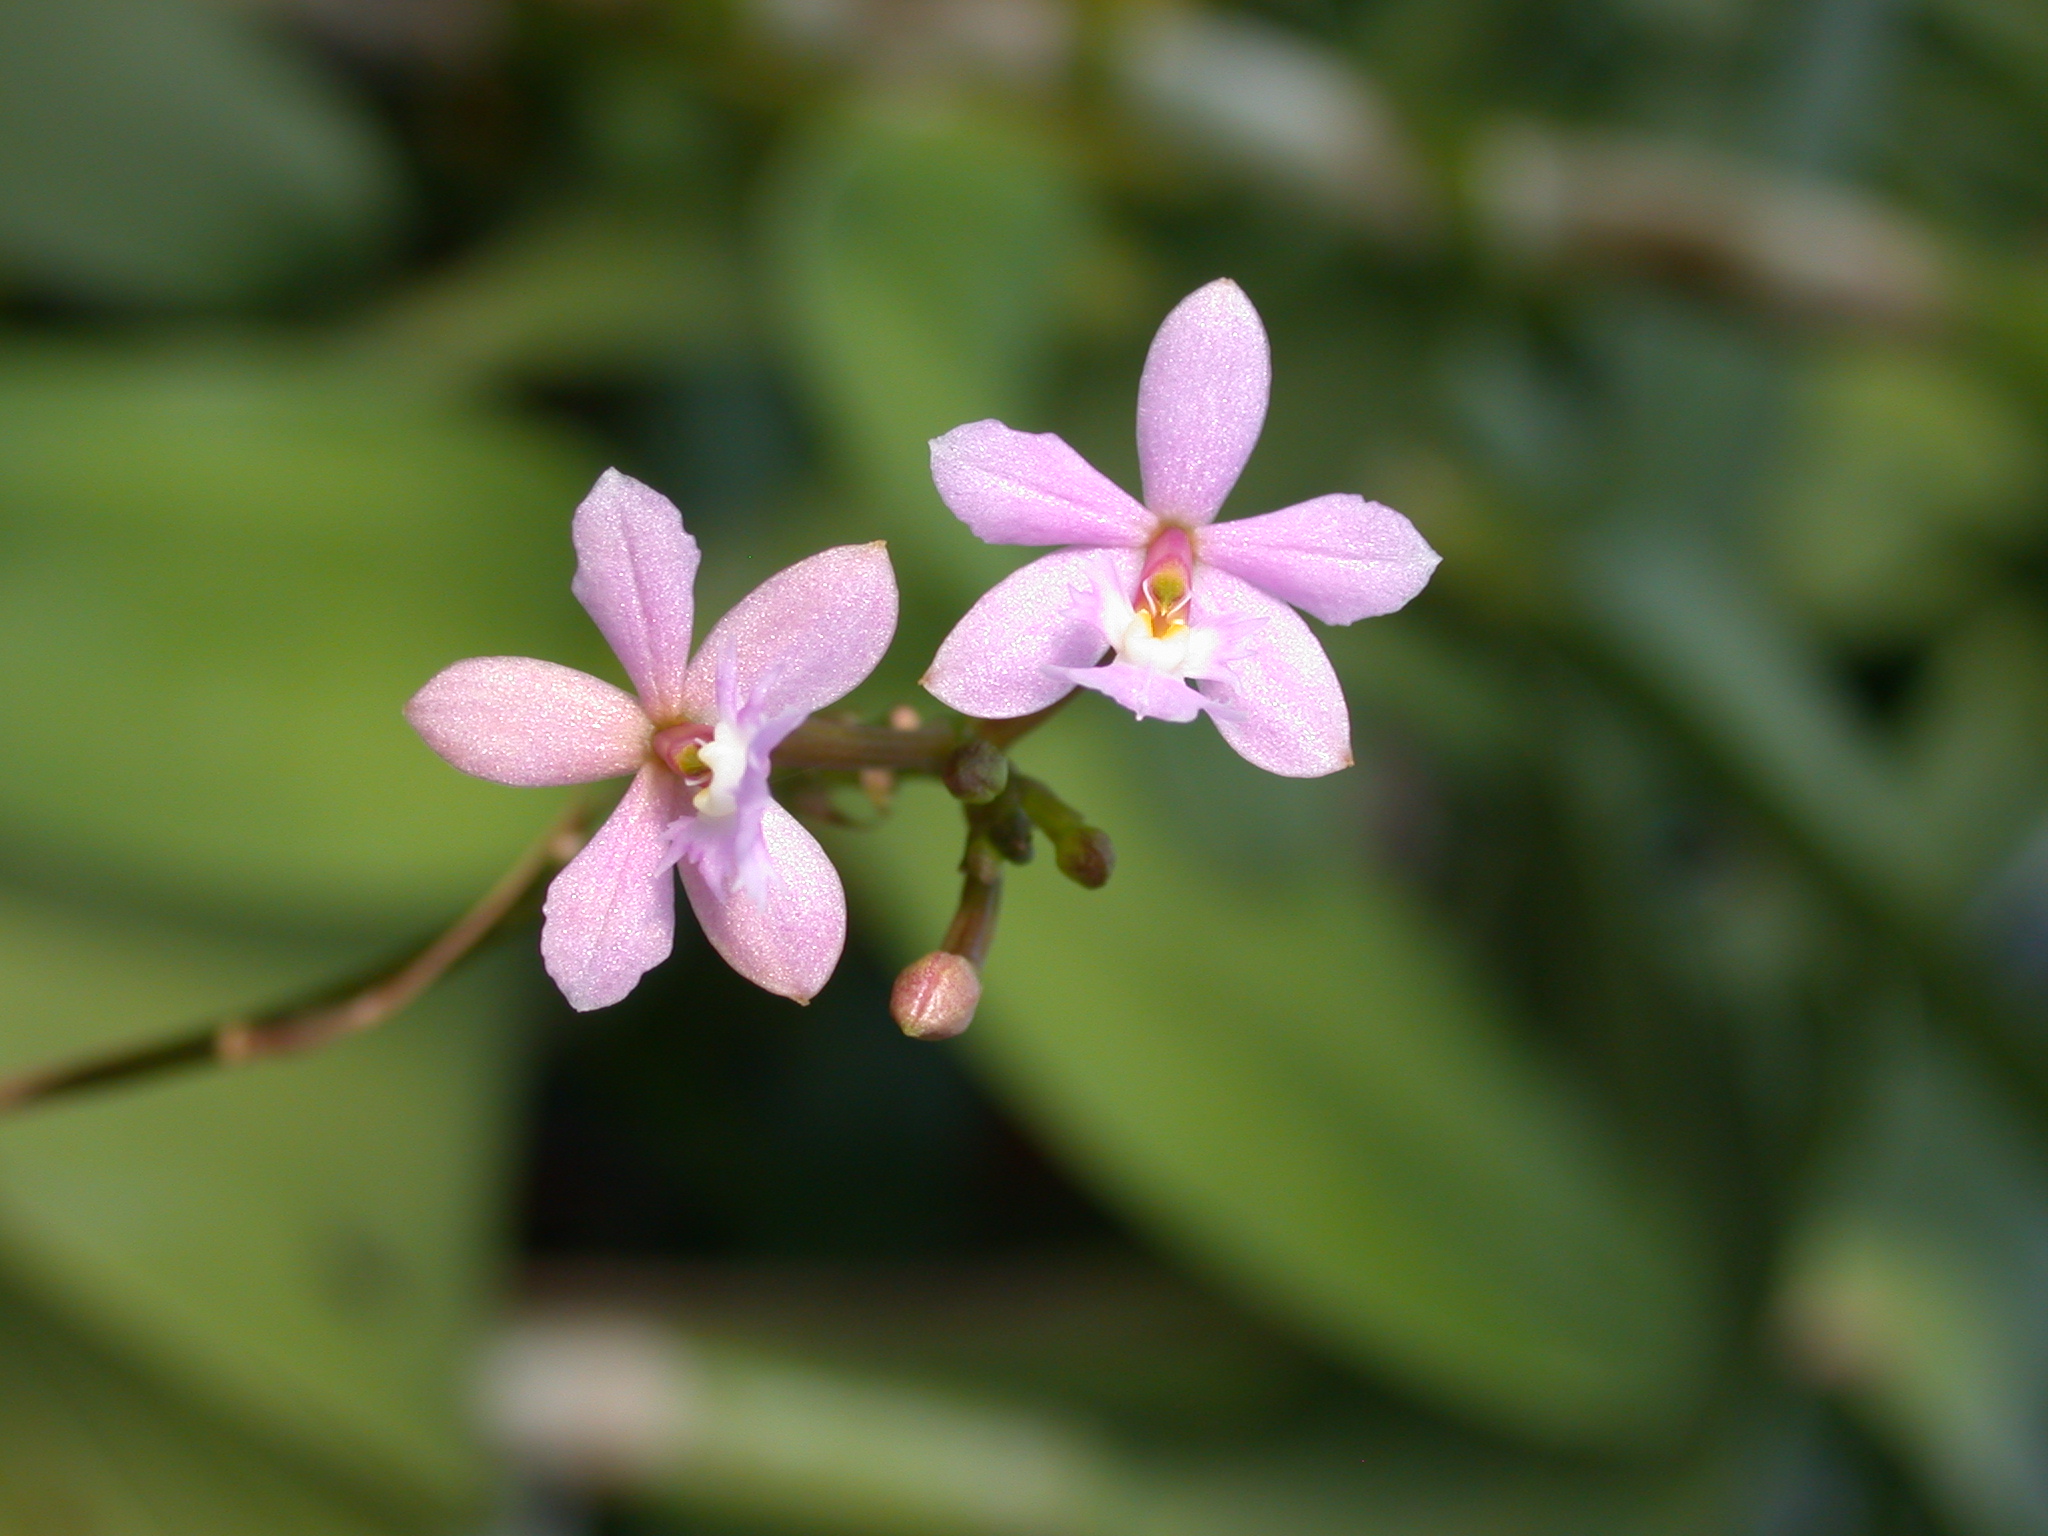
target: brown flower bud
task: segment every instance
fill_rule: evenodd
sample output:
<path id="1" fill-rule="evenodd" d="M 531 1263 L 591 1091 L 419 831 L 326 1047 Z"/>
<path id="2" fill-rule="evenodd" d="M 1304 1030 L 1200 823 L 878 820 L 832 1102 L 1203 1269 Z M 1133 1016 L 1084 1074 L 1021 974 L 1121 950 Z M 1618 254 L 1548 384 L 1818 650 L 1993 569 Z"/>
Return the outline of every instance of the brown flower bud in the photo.
<path id="1" fill-rule="evenodd" d="M 1010 767 L 1008 758 L 1002 751 L 981 738 L 973 738 L 962 745 L 947 762 L 943 777 L 948 791 L 964 803 L 978 805 L 989 803 L 1002 793 L 1008 783 Z"/>
<path id="2" fill-rule="evenodd" d="M 1033 823 L 1020 809 L 993 817 L 986 825 L 986 835 L 1002 858 L 1017 865 L 1031 862 L 1035 852 Z"/>
<path id="3" fill-rule="evenodd" d="M 981 985 L 974 966 L 962 955 L 941 951 L 928 954 L 905 969 L 896 980 L 891 995 L 891 1015 L 908 1037 L 924 1040 L 949 1039 L 963 1032 L 972 1020 L 981 995 Z"/>
<path id="4" fill-rule="evenodd" d="M 1096 889 L 1104 885 L 1114 869 L 1115 853 L 1109 836 L 1099 828 L 1083 825 L 1059 838 L 1055 847 L 1056 864 L 1060 871 L 1085 888 Z"/>

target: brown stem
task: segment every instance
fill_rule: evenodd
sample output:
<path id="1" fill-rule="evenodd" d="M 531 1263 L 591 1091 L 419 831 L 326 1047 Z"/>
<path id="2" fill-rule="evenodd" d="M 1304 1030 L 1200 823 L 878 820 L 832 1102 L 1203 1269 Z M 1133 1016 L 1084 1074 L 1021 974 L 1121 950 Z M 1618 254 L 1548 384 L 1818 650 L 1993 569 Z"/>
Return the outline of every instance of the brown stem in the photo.
<path id="1" fill-rule="evenodd" d="M 939 946 L 942 951 L 960 955 L 978 970 L 984 962 L 993 939 L 1000 907 L 1002 884 L 1001 863 L 991 855 L 984 862 L 969 856 L 959 906 Z"/>
<path id="2" fill-rule="evenodd" d="M 234 1064 L 311 1051 L 390 1019 L 512 921 L 529 894 L 580 849 L 588 811 L 580 800 L 572 805 L 482 898 L 445 931 L 406 961 L 334 996 L 289 1004 L 267 1012 L 209 1024 L 168 1039 L 0 1077 L 0 1115 L 89 1089 L 154 1078 L 182 1068 L 209 1063 Z"/>
<path id="3" fill-rule="evenodd" d="M 776 769 L 846 771 L 874 768 L 941 775 L 964 739 L 962 732 L 953 726 L 921 726 L 907 731 L 813 716 L 789 735 L 774 751 L 772 761 Z"/>
<path id="4" fill-rule="evenodd" d="M 389 1020 L 512 921 L 533 889 L 572 858 L 582 843 L 588 815 L 581 801 L 575 803 L 468 912 L 430 943 L 398 966 L 312 1000 L 301 999 L 257 1014 L 210 1023 L 162 1040 L 0 1077 L 0 1115 L 97 1087 L 142 1081 L 206 1063 L 236 1064 L 315 1050 Z M 976 738 L 1002 750 L 1056 714 L 1071 694 L 1033 714 L 1009 720 L 970 720 L 962 726 L 872 726 L 826 717 L 812 717 L 785 739 L 772 756 L 777 769 L 910 772 L 945 777 L 966 744 Z M 971 837 L 965 890 L 944 947 L 979 966 L 992 939 L 1000 895 L 1000 863 L 984 835 Z"/>
<path id="5" fill-rule="evenodd" d="M 849 771 L 876 769 L 943 775 L 953 756 L 968 739 L 975 737 L 1003 750 L 1056 715 L 1081 690 L 1075 689 L 1045 708 L 1028 715 L 1006 719 L 969 718 L 959 725 L 916 725 L 906 730 L 893 725 L 872 725 L 825 715 L 814 715 L 784 739 L 771 756 L 774 767 L 786 770 Z"/>
<path id="6" fill-rule="evenodd" d="M 1050 705 L 1029 715 L 1006 719 L 977 719 L 972 722 L 973 729 L 983 739 L 1000 748 L 1006 749 L 1016 741 L 1045 723 L 1067 706 L 1082 691 L 1077 687 Z"/>

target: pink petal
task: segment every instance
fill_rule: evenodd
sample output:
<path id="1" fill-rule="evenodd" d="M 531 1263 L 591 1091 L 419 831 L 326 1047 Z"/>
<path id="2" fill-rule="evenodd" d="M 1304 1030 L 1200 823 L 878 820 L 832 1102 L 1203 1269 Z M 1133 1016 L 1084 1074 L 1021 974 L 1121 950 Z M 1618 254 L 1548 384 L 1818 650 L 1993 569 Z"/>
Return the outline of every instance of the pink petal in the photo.
<path id="1" fill-rule="evenodd" d="M 1204 682 L 1203 691 L 1215 702 L 1210 712 L 1226 742 L 1255 766 L 1288 777 L 1317 777 L 1351 765 L 1348 713 L 1339 683 L 1319 642 L 1292 608 L 1226 572 L 1205 566 L 1198 574 L 1193 596 L 1197 621 L 1230 626 L 1236 637 L 1216 677 Z"/>
<path id="2" fill-rule="evenodd" d="M 1221 278 L 1188 296 L 1169 314 L 1153 340 L 1140 383 L 1137 416 L 1137 438 L 1146 505 L 1157 515 L 1198 526 L 1212 519 L 1240 474 L 1260 433 L 1268 401 L 1270 361 L 1265 333 L 1257 312 L 1237 284 Z"/>
<path id="3" fill-rule="evenodd" d="M 768 991 L 807 1003 L 827 982 L 843 949 L 846 921 L 844 894 L 839 877 L 816 840 L 779 803 L 768 802 L 761 827 L 769 871 L 763 896 L 759 900 L 742 885 L 727 894 L 716 888 L 689 862 L 678 866 L 684 888 L 707 938 L 737 972 Z"/>
<path id="4" fill-rule="evenodd" d="M 839 699 L 867 677 L 884 654 L 895 630 L 898 592 L 884 543 L 829 548 L 772 576 L 735 605 L 710 632 L 693 661 L 683 693 L 684 708 L 694 720 L 719 719 L 718 680 L 724 666 L 740 707 L 757 719 L 803 715 Z"/>
<path id="5" fill-rule="evenodd" d="M 1107 583 L 1128 597 L 1134 594 L 1143 558 L 1142 550 L 1075 549 L 1056 552 L 1025 565 L 984 595 L 946 637 L 922 682 L 941 702 L 970 716 L 1008 718 L 1032 713 L 1062 698 L 1074 686 L 1067 669 L 1090 667 L 1110 648 L 1099 621 L 1098 589 Z"/>
<path id="6" fill-rule="evenodd" d="M 1120 546 L 1143 546 L 1157 521 L 1135 500 L 1090 465 L 1057 435 L 1016 432 L 996 420 L 964 424 L 930 443 L 934 483 L 947 506 L 983 541 L 996 544 Z"/>
<path id="7" fill-rule="evenodd" d="M 541 950 L 546 968 L 574 1009 L 586 1011 L 616 1003 L 631 991 L 641 975 L 668 956 L 673 943 L 674 887 L 666 828 L 680 813 L 678 780 L 653 764 L 642 769 L 609 819 L 551 884 L 545 903 Z"/>
<path id="8" fill-rule="evenodd" d="M 1331 494 L 1260 516 L 1210 526 L 1199 534 L 1199 558 L 1328 623 L 1343 624 L 1399 610 L 1422 589 L 1440 560 L 1406 517 L 1378 503 L 1350 494 Z"/>
<path id="9" fill-rule="evenodd" d="M 693 620 L 693 586 L 700 556 L 675 507 L 659 493 L 616 470 L 608 468 L 578 508 L 572 528 L 579 563 L 571 588 L 609 642 L 652 718 L 666 725 L 679 719 Z"/>
<path id="10" fill-rule="evenodd" d="M 1100 692 L 1132 711 L 1138 719 L 1154 718 L 1179 723 L 1194 721 L 1206 704 L 1204 696 L 1176 677 L 1124 662 L 1116 662 L 1101 667 L 1069 669 L 1066 675 L 1074 682 Z"/>
<path id="11" fill-rule="evenodd" d="M 435 752 L 464 772 L 500 783 L 523 786 L 554 786 L 589 782 L 633 772 L 645 761 L 651 726 L 638 703 L 621 689 L 579 671 L 550 662 L 520 657 L 482 657 L 458 662 L 435 676 L 406 704 L 406 718 Z"/>

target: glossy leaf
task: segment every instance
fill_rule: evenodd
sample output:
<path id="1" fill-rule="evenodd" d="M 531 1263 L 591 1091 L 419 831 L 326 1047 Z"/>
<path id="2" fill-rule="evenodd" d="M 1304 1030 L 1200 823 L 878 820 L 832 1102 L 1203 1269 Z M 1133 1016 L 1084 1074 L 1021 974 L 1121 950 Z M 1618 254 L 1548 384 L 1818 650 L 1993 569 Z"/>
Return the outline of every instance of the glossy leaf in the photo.
<path id="1" fill-rule="evenodd" d="M 1671 1433 L 1697 1409 L 1708 1378 L 1716 1325 L 1711 1273 L 1681 1206 L 1637 1176 L 1596 1119 L 1513 1035 L 1465 960 L 1393 884 L 1366 868 L 1284 883 L 1217 861 L 1210 840 L 1163 819 L 1144 753 L 1128 737 L 1065 718 L 1024 756 L 1118 839 L 1118 875 L 1101 894 L 1079 899 L 1048 871 L 1013 877 L 975 1042 L 982 1063 L 1104 1192 L 1239 1286 L 1362 1365 L 1391 1368 L 1432 1395 L 1528 1434 L 1569 1443 L 1638 1443 Z M 950 910 L 952 881 L 927 853 L 949 830 L 948 806 L 914 800 L 882 835 L 835 846 L 889 920 L 904 958 L 930 944 Z"/>

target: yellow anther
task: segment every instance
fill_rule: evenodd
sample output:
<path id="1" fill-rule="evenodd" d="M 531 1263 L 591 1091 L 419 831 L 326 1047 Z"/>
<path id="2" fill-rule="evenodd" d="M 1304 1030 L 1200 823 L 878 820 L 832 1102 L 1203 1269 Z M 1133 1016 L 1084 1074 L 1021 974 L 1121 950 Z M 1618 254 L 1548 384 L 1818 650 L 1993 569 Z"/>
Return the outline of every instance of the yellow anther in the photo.
<path id="1" fill-rule="evenodd" d="M 1154 638 L 1165 639 L 1187 628 L 1186 618 L 1190 605 L 1190 590 L 1185 570 L 1177 564 L 1169 564 L 1153 572 L 1141 585 L 1141 604 L 1136 611 L 1147 623 Z"/>

